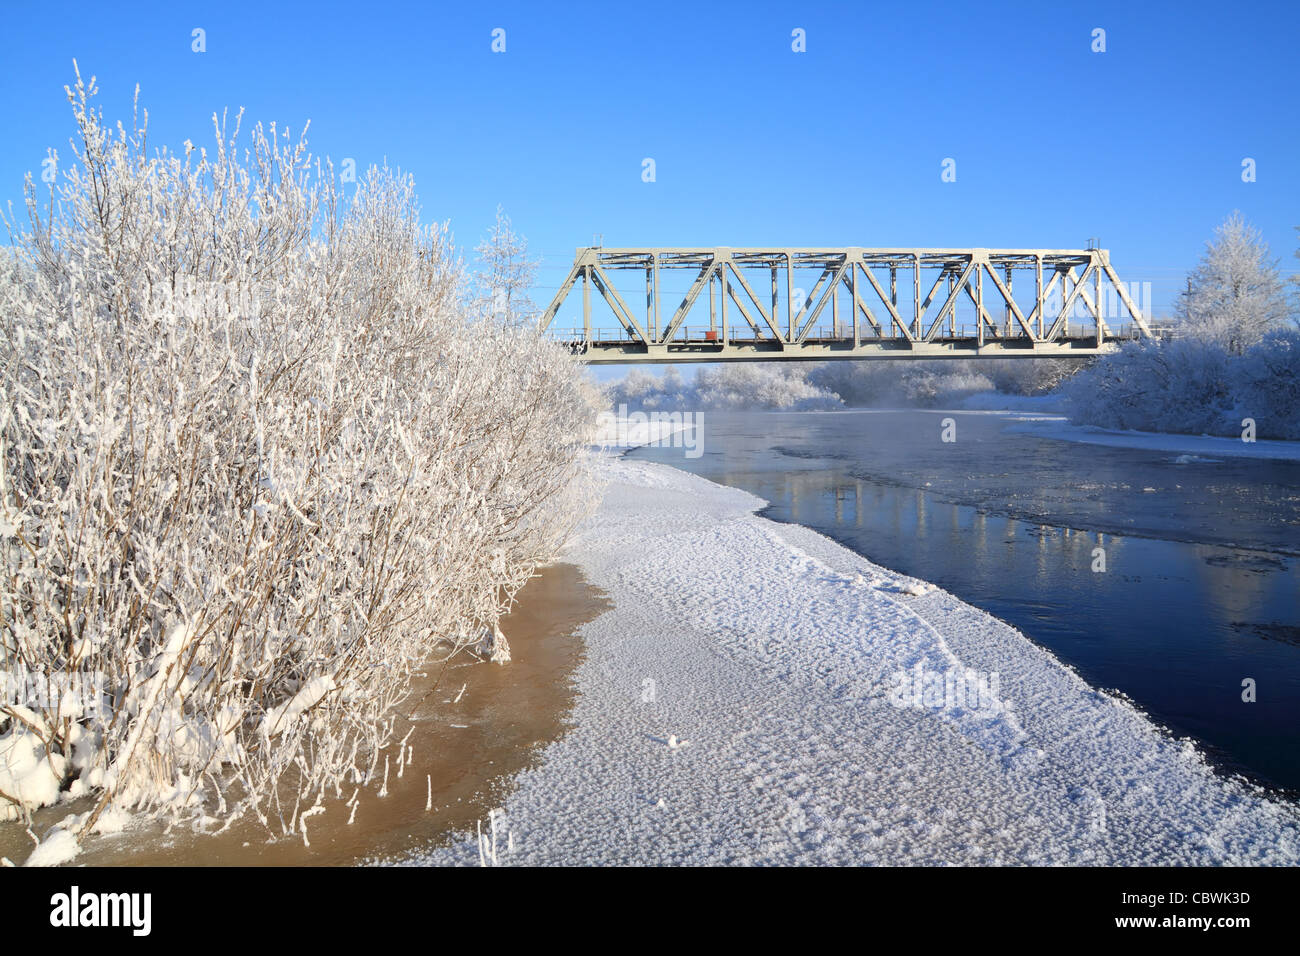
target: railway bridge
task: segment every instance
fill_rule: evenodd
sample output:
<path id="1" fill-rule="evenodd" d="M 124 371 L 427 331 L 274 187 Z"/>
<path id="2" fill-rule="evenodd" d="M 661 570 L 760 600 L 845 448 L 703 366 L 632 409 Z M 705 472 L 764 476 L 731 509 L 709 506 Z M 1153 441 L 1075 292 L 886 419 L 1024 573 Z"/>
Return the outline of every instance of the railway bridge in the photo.
<path id="1" fill-rule="evenodd" d="M 1111 265 L 1108 250 L 993 249 L 767 248 L 585 248 L 578 248 L 571 270 L 541 318 L 542 328 L 586 362 L 595 364 L 848 359 L 1067 358 L 1103 354 L 1123 341 L 1151 337 L 1153 331 Z M 582 284 L 582 327 L 556 328 L 556 317 L 577 285 Z M 690 281 L 679 301 L 665 286 L 683 272 Z M 644 308 L 633 309 L 629 272 L 639 294 L 644 275 Z"/>

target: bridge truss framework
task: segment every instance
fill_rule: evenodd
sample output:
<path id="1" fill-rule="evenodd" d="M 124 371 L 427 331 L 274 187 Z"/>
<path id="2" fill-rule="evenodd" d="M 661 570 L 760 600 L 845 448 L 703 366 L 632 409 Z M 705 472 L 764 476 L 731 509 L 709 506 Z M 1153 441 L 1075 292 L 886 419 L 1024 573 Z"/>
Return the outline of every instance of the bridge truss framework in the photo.
<path id="1" fill-rule="evenodd" d="M 800 248 L 621 248 L 579 247 L 571 270 L 542 317 L 541 326 L 589 363 L 654 363 L 780 360 L 1084 357 L 1112 350 L 1119 341 L 1152 336 L 1152 331 L 1109 261 L 1109 250 Z M 559 310 L 579 282 L 582 286 L 583 328 L 562 332 L 550 329 Z M 692 284 L 671 312 L 662 307 L 661 273 L 674 270 L 693 272 Z M 614 273 L 644 273 L 645 309 L 634 312 L 612 279 Z M 592 289 L 600 295 L 622 328 L 613 332 L 592 328 Z M 708 291 L 709 329 L 690 329 L 685 318 Z M 795 295 L 796 269 L 820 270 L 809 294 L 801 298 Z M 956 327 L 957 305 L 974 310 L 975 329 Z M 1016 274 L 1033 285 L 1032 299 L 1022 293 L 1023 307 L 1014 294 Z M 912 287 L 900 304 L 899 278 Z M 770 276 L 770 295 L 760 297 L 759 288 Z M 818 326 L 829 310 L 830 330 Z M 1103 286 L 1116 294 L 1103 301 Z"/>

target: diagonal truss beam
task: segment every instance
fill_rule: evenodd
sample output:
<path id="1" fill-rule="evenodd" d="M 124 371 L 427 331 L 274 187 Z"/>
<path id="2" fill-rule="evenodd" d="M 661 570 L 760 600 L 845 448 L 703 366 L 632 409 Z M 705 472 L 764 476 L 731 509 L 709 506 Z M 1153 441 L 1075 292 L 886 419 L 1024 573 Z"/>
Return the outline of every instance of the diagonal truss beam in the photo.
<path id="1" fill-rule="evenodd" d="M 794 342 L 801 344 L 806 338 L 814 323 L 834 294 L 843 275 L 849 265 L 847 259 L 836 268 L 827 266 L 810 293 L 806 304 L 795 320 L 795 324 L 800 330 Z M 818 299 L 818 291 L 829 277 L 831 281 Z M 817 299 L 815 307 L 811 306 L 813 299 Z"/>
<path id="2" fill-rule="evenodd" d="M 945 314 L 954 308 L 963 290 L 967 285 L 976 267 L 976 261 L 972 259 L 956 280 L 930 328 L 924 336 L 926 342 L 933 341 Z"/>
<path id="3" fill-rule="evenodd" d="M 776 339 L 781 341 L 781 333 L 775 321 L 775 315 L 766 311 L 757 296 L 743 275 L 735 266 L 734 262 L 727 261 L 727 264 L 759 314 L 762 317 Z"/>
<path id="4" fill-rule="evenodd" d="M 1073 267 L 1067 269 L 1064 275 L 1075 283 L 1064 299 L 1060 311 L 1046 336 L 1050 340 L 1056 338 L 1065 324 L 1076 300 L 1087 281 L 1092 278 L 1095 266 L 1090 262 L 1081 276 L 1077 276 Z"/>
<path id="5" fill-rule="evenodd" d="M 856 278 L 857 272 L 856 268 L 851 268 L 847 276 L 841 281 L 849 287 L 852 304 L 855 310 L 853 318 L 856 322 L 856 310 L 860 310 L 867 319 L 877 337 L 883 337 L 883 327 L 877 318 L 858 293 Z M 856 332 L 853 337 L 857 340 L 858 336 Z"/>
<path id="6" fill-rule="evenodd" d="M 642 341 L 648 341 L 646 332 L 632 315 L 631 311 L 613 285 L 604 271 L 598 264 L 592 267 L 592 279 L 598 290 L 627 330 Z"/>
<path id="7" fill-rule="evenodd" d="M 983 267 L 1003 297 L 1005 303 L 1015 317 L 1027 336 L 1031 339 L 1036 339 L 1032 326 L 1023 314 L 1011 293 L 1006 287 L 988 262 L 984 262 Z"/>
<path id="8" fill-rule="evenodd" d="M 892 301 L 885 293 L 869 267 L 860 263 L 861 269 L 891 317 L 900 334 L 910 342 L 913 338 Z"/>
<path id="9" fill-rule="evenodd" d="M 750 315 L 745 304 L 737 293 L 737 286 L 726 278 L 727 267 L 724 263 L 722 270 L 725 294 L 728 295 L 756 336 L 762 334 L 759 326 Z"/>
<path id="10" fill-rule="evenodd" d="M 705 264 L 699 272 L 675 313 L 669 325 L 664 331 L 661 340 L 657 344 L 662 344 L 670 340 L 677 330 L 705 287 L 711 280 L 713 269 L 711 264 Z"/>
<path id="11" fill-rule="evenodd" d="M 1135 323 L 1148 338 L 1152 335 L 1151 330 L 1146 323 L 1140 311 L 1131 298 L 1124 284 L 1118 277 L 1109 261 L 1109 255 L 1103 251 L 1101 262 L 1102 267 L 1113 288 L 1129 312 Z"/>

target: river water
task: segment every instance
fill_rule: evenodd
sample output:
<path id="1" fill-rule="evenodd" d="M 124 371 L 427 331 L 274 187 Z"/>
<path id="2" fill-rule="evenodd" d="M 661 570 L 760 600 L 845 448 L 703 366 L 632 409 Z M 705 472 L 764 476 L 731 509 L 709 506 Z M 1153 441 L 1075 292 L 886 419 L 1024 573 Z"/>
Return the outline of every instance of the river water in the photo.
<path id="1" fill-rule="evenodd" d="M 882 566 L 930 581 L 1009 623 L 1068 663 L 1094 686 L 1117 689 L 1178 736 L 1192 736 L 1215 766 L 1273 788 L 1300 792 L 1300 463 L 1228 458 L 1218 461 L 1166 452 L 1085 444 L 1036 436 L 1017 416 L 985 413 L 874 410 L 826 413 L 709 413 L 704 418 L 700 457 L 688 458 L 683 448 L 645 447 L 631 452 L 758 495 L 771 503 L 764 516 L 813 528 Z M 956 441 L 942 442 L 943 418 L 954 421 Z M 1243 701 L 1245 681 L 1254 681 L 1255 702 Z"/>

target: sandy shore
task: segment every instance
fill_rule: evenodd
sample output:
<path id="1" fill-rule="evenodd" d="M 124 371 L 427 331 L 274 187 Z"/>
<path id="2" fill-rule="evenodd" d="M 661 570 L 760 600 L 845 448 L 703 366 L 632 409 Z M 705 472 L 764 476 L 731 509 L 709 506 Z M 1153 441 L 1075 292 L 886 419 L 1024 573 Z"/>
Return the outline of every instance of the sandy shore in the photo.
<path id="1" fill-rule="evenodd" d="M 994 864 L 1294 864 L 1300 860 L 1300 813 L 1244 783 L 1216 776 L 1190 743 L 1169 739 L 1126 702 L 1096 690 L 1012 628 L 936 588 L 886 571 L 812 531 L 757 518 L 760 499 L 660 465 L 609 458 L 603 464 L 610 482 L 602 505 L 564 555 L 611 598 L 614 607 L 581 629 L 587 655 L 578 669 L 573 730 L 546 748 L 535 766 L 519 774 L 497 820 L 500 864 Z M 404 863 L 479 864 L 473 832 L 445 848 L 405 856 Z"/>

